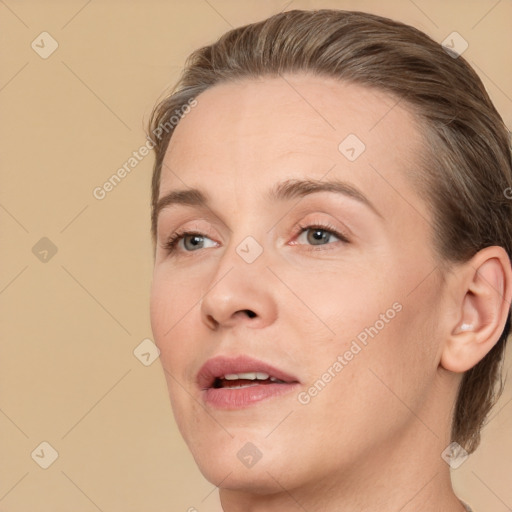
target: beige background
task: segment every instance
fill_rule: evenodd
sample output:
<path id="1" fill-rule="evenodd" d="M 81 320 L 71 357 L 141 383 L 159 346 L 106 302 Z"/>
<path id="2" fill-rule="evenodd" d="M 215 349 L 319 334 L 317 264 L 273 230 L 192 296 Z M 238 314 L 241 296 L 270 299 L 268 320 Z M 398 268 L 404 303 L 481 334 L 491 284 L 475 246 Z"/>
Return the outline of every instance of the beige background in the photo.
<path id="1" fill-rule="evenodd" d="M 68 511 L 81 512 L 187 511 L 212 512 L 218 507 L 216 488 L 201 477 L 173 422 L 163 373 L 158 361 L 146 367 L 132 353 L 143 339 L 151 338 L 148 304 L 152 266 L 149 230 L 149 190 L 152 156 L 147 157 L 102 201 L 95 199 L 91 191 L 109 178 L 144 142 L 143 126 L 155 99 L 174 82 L 189 51 L 212 41 L 229 28 L 264 18 L 283 9 L 333 7 L 371 11 L 413 24 L 440 42 L 456 30 L 470 43 L 465 55 L 475 66 L 509 127 L 512 123 L 512 77 L 510 63 L 512 4 L 510 0 L 450 1 L 264 1 L 211 0 L 126 2 L 110 0 L 44 1 L 0 0 L 1 42 L 0 114 L 2 178 L 0 193 L 1 251 L 0 280 L 0 462 L 0 510 L 6 512 Z M 512 508 L 512 389 L 510 382 L 484 433 L 483 446 L 453 473 L 457 493 L 473 505 L 476 512 L 503 512 Z M 30 46 L 44 30 L 58 42 L 58 49 L 44 60 Z M 34 460 L 46 461 L 50 451 L 34 450 L 45 440 L 60 454 L 48 469 L 42 469 Z M 31 249 L 42 237 L 49 238 L 58 252 L 43 259 L 46 241 L 40 242 L 38 258 Z"/>

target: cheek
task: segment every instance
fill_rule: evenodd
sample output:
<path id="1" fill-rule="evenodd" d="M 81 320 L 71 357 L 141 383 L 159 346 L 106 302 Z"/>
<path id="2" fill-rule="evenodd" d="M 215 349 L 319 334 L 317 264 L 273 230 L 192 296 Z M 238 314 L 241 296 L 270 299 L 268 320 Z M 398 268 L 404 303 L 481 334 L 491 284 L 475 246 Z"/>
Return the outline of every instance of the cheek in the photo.
<path id="1" fill-rule="evenodd" d="M 405 398 L 415 401 L 427 386 L 436 370 L 435 319 L 438 313 L 439 289 L 435 280 L 421 282 L 431 270 L 399 262 L 394 269 L 370 265 L 365 266 L 365 271 L 349 269 L 328 275 L 304 275 L 300 286 L 294 289 L 308 307 L 309 311 L 293 312 L 288 305 L 286 318 L 300 322 L 299 330 L 302 334 L 303 351 L 314 346 L 315 359 L 309 359 L 307 365 L 308 383 L 323 381 L 337 383 L 325 385 L 332 391 L 323 393 L 322 410 L 330 410 L 342 398 L 346 406 L 359 411 L 367 406 L 359 401 L 361 396 L 374 397 L 383 403 L 398 401 L 393 392 L 402 394 Z"/>
<path id="2" fill-rule="evenodd" d="M 150 299 L 150 313 L 151 325 L 156 344 L 161 352 L 161 359 L 164 369 L 175 374 L 178 369 L 184 369 L 188 351 L 192 349 L 190 339 L 192 333 L 190 324 L 192 316 L 196 314 L 195 309 L 199 304 L 201 293 L 196 287 L 191 285 L 190 279 L 186 279 L 184 273 L 172 272 L 165 269 L 165 265 L 161 265 L 154 270 Z"/>
<path id="3" fill-rule="evenodd" d="M 316 330 L 318 334 L 318 346 L 330 347 L 333 341 L 339 341 L 341 349 L 346 341 L 359 336 L 364 337 L 364 329 L 377 323 L 379 330 L 397 315 L 393 305 L 401 297 L 395 281 L 382 282 L 381 274 L 388 274 L 383 265 L 376 273 L 374 265 L 364 261 L 360 257 L 359 262 L 331 265 L 320 272 L 316 269 L 305 269 L 291 270 L 282 267 L 279 274 L 284 282 L 292 284 L 293 296 L 285 290 L 279 303 L 280 308 L 292 326 L 296 323 L 306 324 L 307 331 L 311 334 Z M 379 316 L 389 311 L 384 325 Z"/>
<path id="4" fill-rule="evenodd" d="M 152 325 L 158 333 L 165 332 L 170 330 L 174 331 L 193 309 L 194 305 L 198 305 L 204 292 L 200 284 L 205 282 L 203 277 L 195 275 L 188 270 L 181 270 L 179 268 L 174 268 L 164 262 L 156 266 L 154 270 L 151 291 L 151 319 Z"/>
<path id="5" fill-rule="evenodd" d="M 151 289 L 150 308 L 151 325 L 155 342 L 160 351 L 160 360 L 167 383 L 170 401 L 178 427 L 184 436 L 192 427 L 187 423 L 195 414 L 188 415 L 183 412 L 190 407 L 194 408 L 194 403 L 190 404 L 190 395 L 183 389 L 186 378 L 185 371 L 197 353 L 197 348 L 191 342 L 192 316 L 197 314 L 194 306 L 199 300 L 199 294 L 193 291 L 194 287 L 188 286 L 183 278 L 177 273 L 170 272 L 164 268 L 155 267 Z M 196 411 L 198 417 L 200 411 Z"/>
<path id="6" fill-rule="evenodd" d="M 437 357 L 438 337 L 436 322 L 439 312 L 439 302 L 441 298 L 441 291 L 435 281 L 426 281 L 413 291 L 407 286 L 397 289 L 387 297 L 378 310 L 373 310 L 372 318 L 366 315 L 367 323 L 356 337 L 363 333 L 366 343 L 358 356 L 360 364 L 351 368 L 349 373 L 365 396 L 373 397 L 375 407 L 384 412 L 390 423 L 390 428 L 411 417 L 410 411 L 420 411 L 430 390 L 437 371 L 438 363 Z M 393 302 L 391 309 L 385 309 Z M 403 279 L 408 285 L 410 280 Z"/>
<path id="7" fill-rule="evenodd" d="M 405 305 L 385 326 L 376 322 L 377 315 L 386 311 L 378 307 L 353 321 L 351 330 L 365 336 L 341 335 L 311 363 L 312 370 L 306 389 L 306 394 L 302 395 L 297 417 L 306 423 L 314 419 L 315 426 L 320 426 L 326 437 L 333 440 L 323 460 L 325 464 L 336 465 L 341 452 L 349 459 L 403 431 L 416 418 L 411 411 L 420 411 L 430 384 L 433 370 L 432 359 L 424 339 L 415 332 L 421 323 L 413 310 Z M 361 436 L 361 432 L 371 432 L 371 437 Z"/>

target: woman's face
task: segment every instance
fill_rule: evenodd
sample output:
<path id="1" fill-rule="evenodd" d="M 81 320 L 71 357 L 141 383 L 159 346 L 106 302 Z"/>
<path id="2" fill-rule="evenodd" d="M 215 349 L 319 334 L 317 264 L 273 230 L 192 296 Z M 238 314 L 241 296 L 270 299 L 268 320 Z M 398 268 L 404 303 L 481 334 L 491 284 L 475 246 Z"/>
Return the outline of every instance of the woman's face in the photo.
<path id="1" fill-rule="evenodd" d="M 399 451 L 401 443 L 445 434 L 435 423 L 447 399 L 435 384 L 440 355 L 439 314 L 445 294 L 431 243 L 431 213 L 406 176 L 416 172 L 422 138 L 412 116 L 393 98 L 375 90 L 305 74 L 221 84 L 199 95 L 197 105 L 180 121 L 167 151 L 162 172 L 151 312 L 152 326 L 166 374 L 172 405 L 179 428 L 205 477 L 230 489 L 251 489 L 258 492 L 289 489 L 337 475 L 352 474 L 373 458 Z M 175 233 L 192 232 L 165 248 Z M 200 191 L 192 194 L 169 194 L 192 189 Z"/>

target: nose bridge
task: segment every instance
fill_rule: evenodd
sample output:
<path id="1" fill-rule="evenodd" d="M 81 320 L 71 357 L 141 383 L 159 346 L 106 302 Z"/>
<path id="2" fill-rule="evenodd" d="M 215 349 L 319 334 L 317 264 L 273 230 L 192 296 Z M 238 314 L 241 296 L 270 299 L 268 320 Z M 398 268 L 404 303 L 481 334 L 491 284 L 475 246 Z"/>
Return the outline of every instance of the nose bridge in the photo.
<path id="1" fill-rule="evenodd" d="M 207 290 L 202 300 L 201 309 L 201 315 L 209 323 L 230 325 L 243 319 L 253 319 L 252 324 L 261 326 L 273 321 L 276 315 L 276 305 L 271 288 L 267 280 L 273 276 L 266 267 L 267 259 L 263 245 L 253 235 L 237 236 L 233 232 L 231 241 L 225 248 L 217 263 Z M 246 312 L 245 316 L 239 312 Z"/>
<path id="2" fill-rule="evenodd" d="M 258 274 L 260 278 L 268 272 L 266 268 L 270 247 L 266 243 L 265 237 L 267 234 L 261 224 L 261 216 L 253 213 L 248 216 L 241 213 L 235 215 L 236 220 L 235 224 L 236 228 L 229 233 L 229 240 L 225 247 L 223 252 L 219 257 L 215 281 L 228 271 L 230 274 L 235 273 L 238 277 L 242 277 L 246 274 L 250 275 L 254 274 Z M 253 212 L 257 211 L 257 208 L 248 209 Z"/>

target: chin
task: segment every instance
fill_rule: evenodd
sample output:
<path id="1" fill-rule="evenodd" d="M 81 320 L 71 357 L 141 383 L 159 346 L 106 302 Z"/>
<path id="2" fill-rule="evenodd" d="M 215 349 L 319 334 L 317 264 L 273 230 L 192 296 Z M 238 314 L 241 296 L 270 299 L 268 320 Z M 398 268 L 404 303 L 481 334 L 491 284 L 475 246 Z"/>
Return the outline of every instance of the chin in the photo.
<path id="1" fill-rule="evenodd" d="M 294 464 L 281 448 L 276 453 L 276 446 L 283 446 L 282 441 L 278 441 L 275 445 L 271 445 L 260 432 L 249 431 L 245 428 L 243 433 L 237 431 L 233 438 L 223 431 L 217 435 L 211 436 L 201 436 L 201 440 L 195 439 L 185 439 L 199 469 L 205 478 L 213 484 L 226 489 L 244 491 L 260 494 L 272 493 L 283 490 L 278 483 L 285 485 L 284 480 L 289 481 Z"/>
<path id="2" fill-rule="evenodd" d="M 227 460 L 206 460 L 204 456 L 199 460 L 196 457 L 196 462 L 203 476 L 210 482 L 221 489 L 258 494 L 271 494 L 282 491 L 282 486 L 278 484 L 283 482 L 282 474 L 282 470 L 278 470 L 273 461 L 267 461 L 266 464 L 261 460 L 251 468 L 244 467 L 240 462 L 236 463 L 230 458 Z"/>

